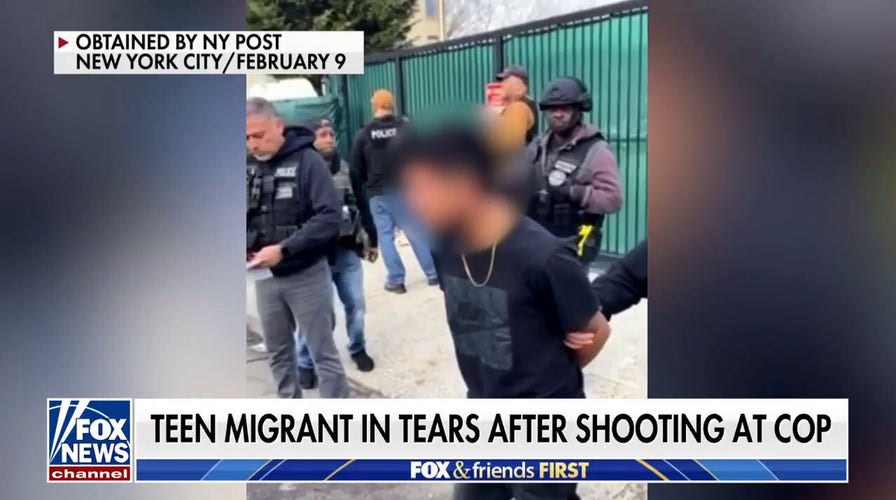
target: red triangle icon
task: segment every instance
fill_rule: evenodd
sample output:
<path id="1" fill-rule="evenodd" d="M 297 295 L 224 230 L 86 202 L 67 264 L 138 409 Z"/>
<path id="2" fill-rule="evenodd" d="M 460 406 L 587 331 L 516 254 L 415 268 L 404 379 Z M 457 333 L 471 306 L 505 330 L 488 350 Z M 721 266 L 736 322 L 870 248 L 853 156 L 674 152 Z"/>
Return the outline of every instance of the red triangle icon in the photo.
<path id="1" fill-rule="evenodd" d="M 69 42 L 60 37 L 58 37 L 58 48 L 61 48 L 69 43 Z"/>

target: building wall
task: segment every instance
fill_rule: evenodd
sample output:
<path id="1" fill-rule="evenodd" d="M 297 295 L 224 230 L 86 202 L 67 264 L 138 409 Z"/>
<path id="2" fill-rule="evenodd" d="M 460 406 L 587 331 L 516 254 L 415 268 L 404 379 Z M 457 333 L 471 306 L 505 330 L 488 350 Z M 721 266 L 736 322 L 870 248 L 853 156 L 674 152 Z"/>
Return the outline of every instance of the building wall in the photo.
<path id="1" fill-rule="evenodd" d="M 414 46 L 424 45 L 440 41 L 440 14 L 439 10 L 440 0 L 418 0 L 417 7 L 413 20 L 413 25 L 408 35 L 408 39 Z"/>
<path id="2" fill-rule="evenodd" d="M 257 85 L 273 82 L 275 79 L 268 75 L 263 75 L 251 74 L 246 76 L 247 91 L 248 91 Z"/>
<path id="3" fill-rule="evenodd" d="M 246 75 L 247 91 L 247 97 L 262 97 L 272 101 L 277 100 L 284 100 L 313 97 L 318 96 L 312 85 L 306 78 L 301 77 L 277 79 L 269 75 Z"/>

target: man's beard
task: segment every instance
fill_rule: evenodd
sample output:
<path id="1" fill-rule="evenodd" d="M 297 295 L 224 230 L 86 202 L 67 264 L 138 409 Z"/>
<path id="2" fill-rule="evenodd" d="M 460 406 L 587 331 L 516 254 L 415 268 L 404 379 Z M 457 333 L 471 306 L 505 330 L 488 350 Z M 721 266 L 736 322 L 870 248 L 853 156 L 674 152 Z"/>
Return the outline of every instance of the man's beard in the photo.
<path id="1" fill-rule="evenodd" d="M 319 151 L 319 153 L 324 159 L 328 160 L 332 159 L 335 154 L 335 149 L 331 149 L 333 150 L 325 151 Z"/>
<path id="2" fill-rule="evenodd" d="M 582 115 L 581 111 L 577 110 L 573 112 L 568 121 L 562 124 L 556 123 L 549 119 L 549 127 L 552 132 L 561 137 L 569 137 L 577 130 L 582 121 Z"/>
<path id="3" fill-rule="evenodd" d="M 550 128 L 552 132 L 561 137 L 568 138 L 572 136 L 577 130 L 581 122 L 577 117 L 573 117 L 570 121 L 558 127 L 558 124 L 550 123 Z"/>
<path id="4" fill-rule="evenodd" d="M 563 124 L 552 124 L 550 128 L 554 132 L 560 135 L 566 135 L 570 133 L 574 128 L 571 123 L 565 123 Z"/>

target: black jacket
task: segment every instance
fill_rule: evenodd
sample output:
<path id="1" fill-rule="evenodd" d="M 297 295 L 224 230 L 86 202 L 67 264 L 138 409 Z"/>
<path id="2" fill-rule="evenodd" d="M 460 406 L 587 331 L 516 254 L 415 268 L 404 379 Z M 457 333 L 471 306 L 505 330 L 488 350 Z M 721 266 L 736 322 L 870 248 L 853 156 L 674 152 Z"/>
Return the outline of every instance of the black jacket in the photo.
<path id="1" fill-rule="evenodd" d="M 527 145 L 538 135 L 539 116 L 538 113 L 537 103 L 527 96 L 523 98 L 523 102 L 529 107 L 532 113 L 533 117 L 533 123 L 531 127 L 526 131 L 526 135 L 525 139 Z"/>
<path id="2" fill-rule="evenodd" d="M 602 306 L 602 313 L 608 319 L 613 315 L 621 312 L 636 304 L 642 299 L 648 299 L 648 277 L 647 240 L 645 239 L 609 268 L 607 272 L 596 278 L 592 283 L 592 287 Z"/>
<path id="3" fill-rule="evenodd" d="M 337 176 L 347 174 L 351 190 L 346 194 L 342 204 L 356 207 L 360 217 L 360 224 L 367 236 L 371 247 L 378 247 L 377 232 L 373 220 L 365 187 L 356 170 L 351 168 L 335 151 L 328 161 L 330 173 L 334 176 L 334 180 Z M 339 239 L 339 245 L 345 248 L 360 252 L 364 248 L 355 237 L 344 237 Z"/>
<path id="4" fill-rule="evenodd" d="M 351 168 L 356 171 L 359 178 L 366 187 L 368 196 L 377 196 L 389 189 L 394 181 L 395 160 L 392 153 L 388 148 L 393 139 L 397 136 L 406 123 L 406 119 L 392 115 L 375 118 L 361 129 L 356 136 L 353 143 L 350 160 Z"/>
<path id="5" fill-rule="evenodd" d="M 287 127 L 285 131 L 285 142 L 279 151 L 268 161 L 259 163 L 259 169 L 275 169 L 280 165 L 297 163 L 296 174 L 295 195 L 300 208 L 295 215 L 298 230 L 280 243 L 283 248 L 284 259 L 270 270 L 274 276 L 286 276 L 298 273 L 326 257 L 335 245 L 341 221 L 341 204 L 327 165 L 322 158 L 313 148 L 314 134 L 305 127 Z"/>

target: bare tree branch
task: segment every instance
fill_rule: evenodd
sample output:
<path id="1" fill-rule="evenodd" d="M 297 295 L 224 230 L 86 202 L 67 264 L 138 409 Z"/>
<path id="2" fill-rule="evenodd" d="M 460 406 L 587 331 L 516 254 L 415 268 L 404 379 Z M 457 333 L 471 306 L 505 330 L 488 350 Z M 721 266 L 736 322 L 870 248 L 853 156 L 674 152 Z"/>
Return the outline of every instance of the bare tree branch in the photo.
<path id="1" fill-rule="evenodd" d="M 450 39 L 485 32 L 535 20 L 556 12 L 556 8 L 549 8 L 548 0 L 445 0 L 445 9 L 446 37 Z"/>

